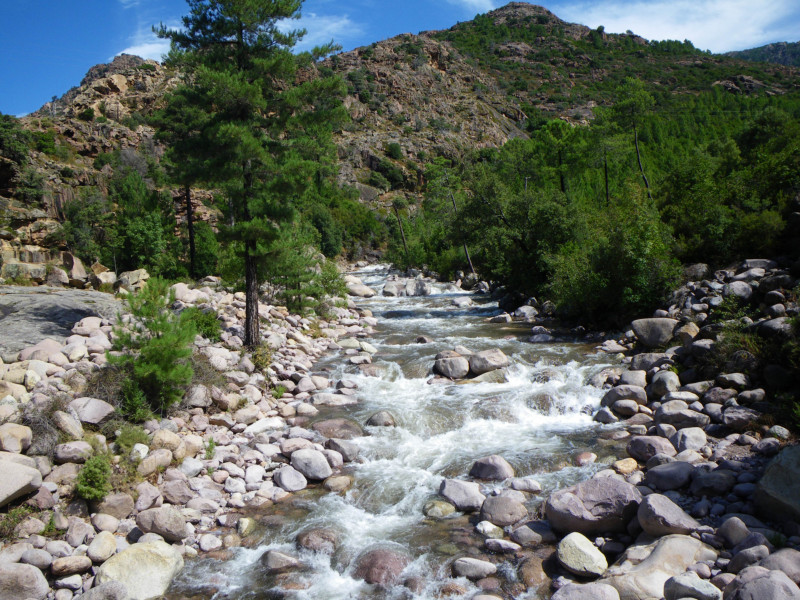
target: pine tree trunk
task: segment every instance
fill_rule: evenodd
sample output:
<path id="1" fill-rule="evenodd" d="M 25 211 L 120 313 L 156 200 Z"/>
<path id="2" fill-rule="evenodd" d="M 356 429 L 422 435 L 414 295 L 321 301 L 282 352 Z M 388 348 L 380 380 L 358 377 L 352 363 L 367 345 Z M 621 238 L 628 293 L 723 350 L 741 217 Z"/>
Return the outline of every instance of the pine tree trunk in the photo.
<path id="1" fill-rule="evenodd" d="M 397 208 L 393 207 L 400 230 L 405 252 L 406 260 L 409 261 L 409 254 L 406 239 L 402 222 Z"/>
<path id="2" fill-rule="evenodd" d="M 641 158 L 638 140 L 638 132 L 636 126 L 636 122 L 633 123 L 634 135 L 635 147 L 636 151 L 638 164 L 640 171 L 642 177 L 647 191 L 648 198 L 652 201 L 652 195 L 650 189 L 649 183 L 644 171 Z"/>
<path id="3" fill-rule="evenodd" d="M 245 254 L 244 258 L 245 268 L 246 305 L 245 310 L 245 338 L 244 343 L 247 348 L 255 348 L 260 342 L 259 320 L 258 309 L 259 294 L 258 292 L 259 286 L 256 260 L 254 256 L 255 252 L 255 243 L 248 240 L 245 244 Z"/>
<path id="4" fill-rule="evenodd" d="M 191 187 L 187 184 L 184 188 L 184 194 L 187 218 L 187 224 L 189 243 L 189 259 L 190 265 L 189 267 L 191 279 L 197 279 L 195 256 L 196 252 L 195 247 L 195 236 L 193 220 L 193 208 L 191 200 Z"/>
<path id="5" fill-rule="evenodd" d="M 473 275 L 477 275 L 473 265 L 466 241 L 464 241 L 463 246 L 465 254 L 470 270 Z M 457 221 L 458 215 L 457 211 L 457 207 L 452 190 L 450 196 L 454 211 L 454 220 Z M 527 187 L 527 177 L 526 179 L 526 189 Z"/>

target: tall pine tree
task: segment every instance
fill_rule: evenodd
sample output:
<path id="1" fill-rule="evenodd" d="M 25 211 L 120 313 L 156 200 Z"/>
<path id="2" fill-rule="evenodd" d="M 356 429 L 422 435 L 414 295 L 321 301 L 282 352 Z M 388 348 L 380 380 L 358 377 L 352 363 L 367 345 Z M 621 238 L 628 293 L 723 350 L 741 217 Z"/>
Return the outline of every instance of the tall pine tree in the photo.
<path id="1" fill-rule="evenodd" d="M 299 17 L 302 0 L 187 0 L 190 10 L 181 30 L 169 30 L 162 26 L 156 33 L 172 41 L 172 58 L 187 73 L 197 100 L 209 116 L 202 133 L 203 141 L 211 151 L 205 166 L 209 182 L 223 190 L 227 198 L 227 225 L 221 229 L 222 237 L 235 249 L 242 261 L 246 293 L 245 345 L 251 348 L 260 342 L 258 306 L 260 274 L 279 237 L 280 226 L 294 219 L 294 206 L 329 170 L 326 165 L 332 152 L 331 128 L 347 117 L 341 103 L 346 90 L 341 79 L 318 76 L 314 67 L 316 60 L 336 49 L 332 44 L 296 56 L 291 50 L 303 37 L 305 30 L 288 30 L 283 24 Z"/>

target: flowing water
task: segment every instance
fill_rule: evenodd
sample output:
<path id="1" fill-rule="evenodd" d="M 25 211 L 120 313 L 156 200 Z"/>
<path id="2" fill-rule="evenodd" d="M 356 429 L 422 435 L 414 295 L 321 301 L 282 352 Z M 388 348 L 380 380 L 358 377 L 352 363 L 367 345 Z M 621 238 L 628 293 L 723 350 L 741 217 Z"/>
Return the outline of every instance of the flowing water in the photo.
<path id="1" fill-rule="evenodd" d="M 313 600 L 438 597 L 454 556 L 475 553 L 483 539 L 473 531 L 475 520 L 459 514 L 440 521 L 425 518 L 422 507 L 435 496 L 443 478 L 465 477 L 475 459 L 498 453 L 513 465 L 518 477 L 532 476 L 543 486 L 543 493 L 529 497 L 528 508 L 534 512 L 549 491 L 589 477 L 614 450 L 598 439 L 599 426 L 590 417 L 599 406 L 602 391 L 587 384 L 589 378 L 611 364 L 608 357 L 594 352 L 591 346 L 559 343 L 529 344 L 530 326 L 522 324 L 488 324 L 487 317 L 500 313 L 494 301 L 437 284 L 429 297 L 376 298 L 358 301 L 380 320 L 371 342 L 379 351 L 373 358 L 379 377 L 364 376 L 338 352 L 315 365 L 316 370 L 327 369 L 332 380 L 347 379 L 357 382 L 358 405 L 321 411 L 319 419 L 346 417 L 361 424 L 378 411 L 389 410 L 398 422 L 396 428 L 368 427 L 366 436 L 353 440 L 361 447 L 359 460 L 345 469 L 355 482 L 345 494 L 329 493 L 321 489 L 306 490 L 265 511 L 285 517 L 265 530 L 260 545 L 237 549 L 229 560 L 199 559 L 190 562 L 172 588 L 171 599 L 242 599 L 291 598 Z M 461 344 L 474 352 L 498 347 L 511 359 L 506 383 L 428 384 L 435 354 Z M 378 546 L 403 550 L 413 561 L 404 574 L 417 580 L 414 593 L 400 586 L 390 590 L 378 589 L 351 577 L 357 555 Z M 333 556 L 300 552 L 306 570 L 270 579 L 261 574 L 258 559 L 269 548 L 297 555 L 294 541 L 298 533 L 317 526 L 336 530 L 340 545 Z M 356 274 L 374 289 L 381 290 L 388 271 L 383 267 L 373 267 Z M 596 452 L 599 463 L 583 467 L 572 466 L 574 454 L 583 451 Z M 472 298 L 475 305 L 457 309 L 451 302 L 460 295 Z M 477 590 L 465 580 L 459 580 L 470 598 Z M 414 343 L 420 334 L 433 339 L 431 344 Z"/>

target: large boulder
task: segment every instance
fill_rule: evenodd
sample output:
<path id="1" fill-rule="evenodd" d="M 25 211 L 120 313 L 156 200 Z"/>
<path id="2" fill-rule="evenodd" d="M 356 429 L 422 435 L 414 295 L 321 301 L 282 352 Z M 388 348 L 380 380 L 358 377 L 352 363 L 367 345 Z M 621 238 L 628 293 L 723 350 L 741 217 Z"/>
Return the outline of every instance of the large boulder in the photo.
<path id="1" fill-rule="evenodd" d="M 639 342 L 648 348 L 655 348 L 664 345 L 672 339 L 675 328 L 678 324 L 677 320 L 666 318 L 646 318 L 633 321 L 631 326 Z"/>
<path id="2" fill-rule="evenodd" d="M 701 526 L 700 524 L 686 513 L 680 507 L 665 496 L 654 493 L 645 497 L 639 507 L 637 514 L 639 523 L 643 530 L 650 535 L 656 537 L 671 534 L 689 534 Z"/>
<path id="3" fill-rule="evenodd" d="M 645 463 L 651 458 L 657 454 L 663 454 L 671 457 L 676 455 L 677 451 L 671 442 L 665 438 L 657 436 L 634 436 L 627 445 L 627 452 L 631 457 L 640 462 Z"/>
<path id="4" fill-rule="evenodd" d="M 710 416 L 690 409 L 686 402 L 679 400 L 670 400 L 662 404 L 655 412 L 654 419 L 657 424 L 668 424 L 672 425 L 677 429 L 692 427 L 706 427 L 710 422 Z"/>
<path id="5" fill-rule="evenodd" d="M 473 375 L 478 376 L 493 371 L 507 367 L 509 364 L 509 358 L 499 349 L 490 349 L 473 354 L 469 356 L 469 363 L 470 371 Z"/>
<path id="6" fill-rule="evenodd" d="M 758 566 L 751 566 L 742 570 L 737 576 L 726 588 L 724 596 L 726 600 L 800 600 L 800 589 L 783 571 L 771 570 Z"/>
<path id="7" fill-rule="evenodd" d="M 605 407 L 612 407 L 617 401 L 624 400 L 634 400 L 638 404 L 643 405 L 647 405 L 647 394 L 645 388 L 640 386 L 631 384 L 622 384 L 610 389 L 604 396 L 600 404 Z"/>
<path id="8" fill-rule="evenodd" d="M 711 548 L 693 537 L 682 535 L 668 535 L 654 541 L 644 540 L 629 547 L 617 561 L 607 571 L 601 581 L 616 588 L 622 600 L 659 600 L 663 598 L 665 582 L 670 578 L 683 573 L 694 563 L 708 560 L 715 561 L 717 556 Z"/>
<path id="9" fill-rule="evenodd" d="M 570 583 L 559 589 L 551 598 L 551 600 L 620 600 L 619 594 L 615 588 L 606 584 L 599 582 L 593 582 L 586 584 Z"/>
<path id="10" fill-rule="evenodd" d="M 13 453 L 22 453 L 30 447 L 32 442 L 32 430 L 26 426 L 14 423 L 6 423 L 0 426 L 0 450 Z"/>
<path id="11" fill-rule="evenodd" d="M 347 283 L 347 291 L 350 296 L 358 297 L 363 298 L 370 298 L 376 295 L 376 291 L 361 283 Z"/>
<path id="12" fill-rule="evenodd" d="M 442 481 L 438 493 L 455 506 L 459 511 L 475 511 L 481 508 L 486 497 L 480 492 L 480 487 L 477 483 L 451 479 L 446 479 Z"/>
<path id="13" fill-rule="evenodd" d="M 34 492 L 39 489 L 42 483 L 42 476 L 40 471 L 31 465 L 21 464 L 15 461 L 7 460 L 0 460 L 0 471 L 2 475 L 0 478 L 0 507 L 4 506 L 13 500 Z"/>
<path id="14" fill-rule="evenodd" d="M 43 600 L 47 597 L 49 590 L 49 585 L 42 573 L 37 567 L 27 564 L 0 562 L 0 600 L 17 600 L 28 599 Z"/>
<path id="15" fill-rule="evenodd" d="M 689 598 L 699 600 L 722 600 L 723 595 L 721 590 L 709 581 L 701 579 L 696 573 L 690 571 L 670 578 L 665 584 L 664 589 L 664 594 L 665 600 L 679 600 Z"/>
<path id="16" fill-rule="evenodd" d="M 364 435 L 363 431 L 359 424 L 354 421 L 343 418 L 337 418 L 315 422 L 311 428 L 327 438 L 333 438 L 350 440 Z"/>
<path id="17" fill-rule="evenodd" d="M 179 542 L 188 536 L 186 523 L 182 514 L 174 507 L 170 505 L 164 505 L 159 507 L 145 510 L 139 513 L 136 518 L 136 524 L 144 533 L 155 533 L 161 535 L 167 542 Z"/>
<path id="18" fill-rule="evenodd" d="M 111 419 L 115 411 L 114 407 L 108 403 L 99 399 L 88 397 L 84 397 L 73 400 L 69 405 L 77 414 L 81 422 L 93 425 L 100 425 Z"/>
<path id="19" fill-rule="evenodd" d="M 455 352 L 449 351 L 438 354 L 434 363 L 433 369 L 435 373 L 451 379 L 461 379 L 466 377 L 469 372 L 470 367 L 468 359 Z"/>
<path id="20" fill-rule="evenodd" d="M 469 474 L 472 477 L 479 479 L 500 481 L 514 477 L 515 473 L 513 467 L 502 457 L 498 455 L 493 455 L 479 459 L 473 464 Z"/>
<path id="21" fill-rule="evenodd" d="M 527 510 L 523 504 L 514 498 L 506 496 L 491 496 L 484 501 L 481 508 L 481 519 L 492 523 L 500 527 L 511 525 L 527 517 Z"/>
<path id="22" fill-rule="evenodd" d="M 588 539 L 583 535 L 577 532 L 573 532 L 562 539 L 557 548 L 557 559 L 562 566 L 572 573 L 581 577 L 597 577 L 603 574 L 608 567 L 607 560 L 601 551 Z"/>
<path id="23" fill-rule="evenodd" d="M 297 450 L 291 454 L 291 466 L 309 480 L 323 480 L 329 477 L 333 474 L 331 467 L 323 453 L 311 448 L 305 448 Z"/>
<path id="24" fill-rule="evenodd" d="M 377 548 L 366 552 L 357 559 L 354 573 L 354 577 L 365 581 L 370 584 L 389 586 L 397 582 L 402 572 L 410 562 L 407 556 L 395 550 L 384 548 Z"/>
<path id="25" fill-rule="evenodd" d="M 158 542 L 137 543 L 113 556 L 99 567 L 95 579 L 96 585 L 114 581 L 122 583 L 127 590 L 130 600 L 146 600 L 163 595 L 173 579 L 183 567 L 184 561 L 179 551 L 165 542 Z"/>
<path id="26" fill-rule="evenodd" d="M 783 520 L 800 521 L 800 446 L 791 446 L 782 450 L 766 469 L 758 485 L 755 496 L 755 502 L 758 509 L 772 520 Z"/>
<path id="27" fill-rule="evenodd" d="M 609 476 L 591 479 L 553 493 L 547 501 L 545 508 L 547 517 L 554 529 L 564 532 L 576 531 L 588 535 L 625 531 L 630 520 L 635 516 L 643 496 L 636 487 L 624 481 Z"/>

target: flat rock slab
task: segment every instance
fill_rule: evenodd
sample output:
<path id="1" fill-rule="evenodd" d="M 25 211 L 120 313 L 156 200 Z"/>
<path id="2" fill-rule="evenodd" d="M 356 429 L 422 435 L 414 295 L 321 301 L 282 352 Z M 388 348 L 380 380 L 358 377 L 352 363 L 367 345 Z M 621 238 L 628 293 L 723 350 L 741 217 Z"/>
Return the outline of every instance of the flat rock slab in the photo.
<path id="1" fill-rule="evenodd" d="M 64 289 L 42 286 L 36 287 L 0 286 L 0 355 L 12 355 L 49 337 L 63 344 L 71 334 L 71 330 L 75 323 L 86 317 L 97 316 L 104 318 L 115 318 L 123 308 L 123 303 L 112 295 L 106 293 L 87 290 Z"/>

